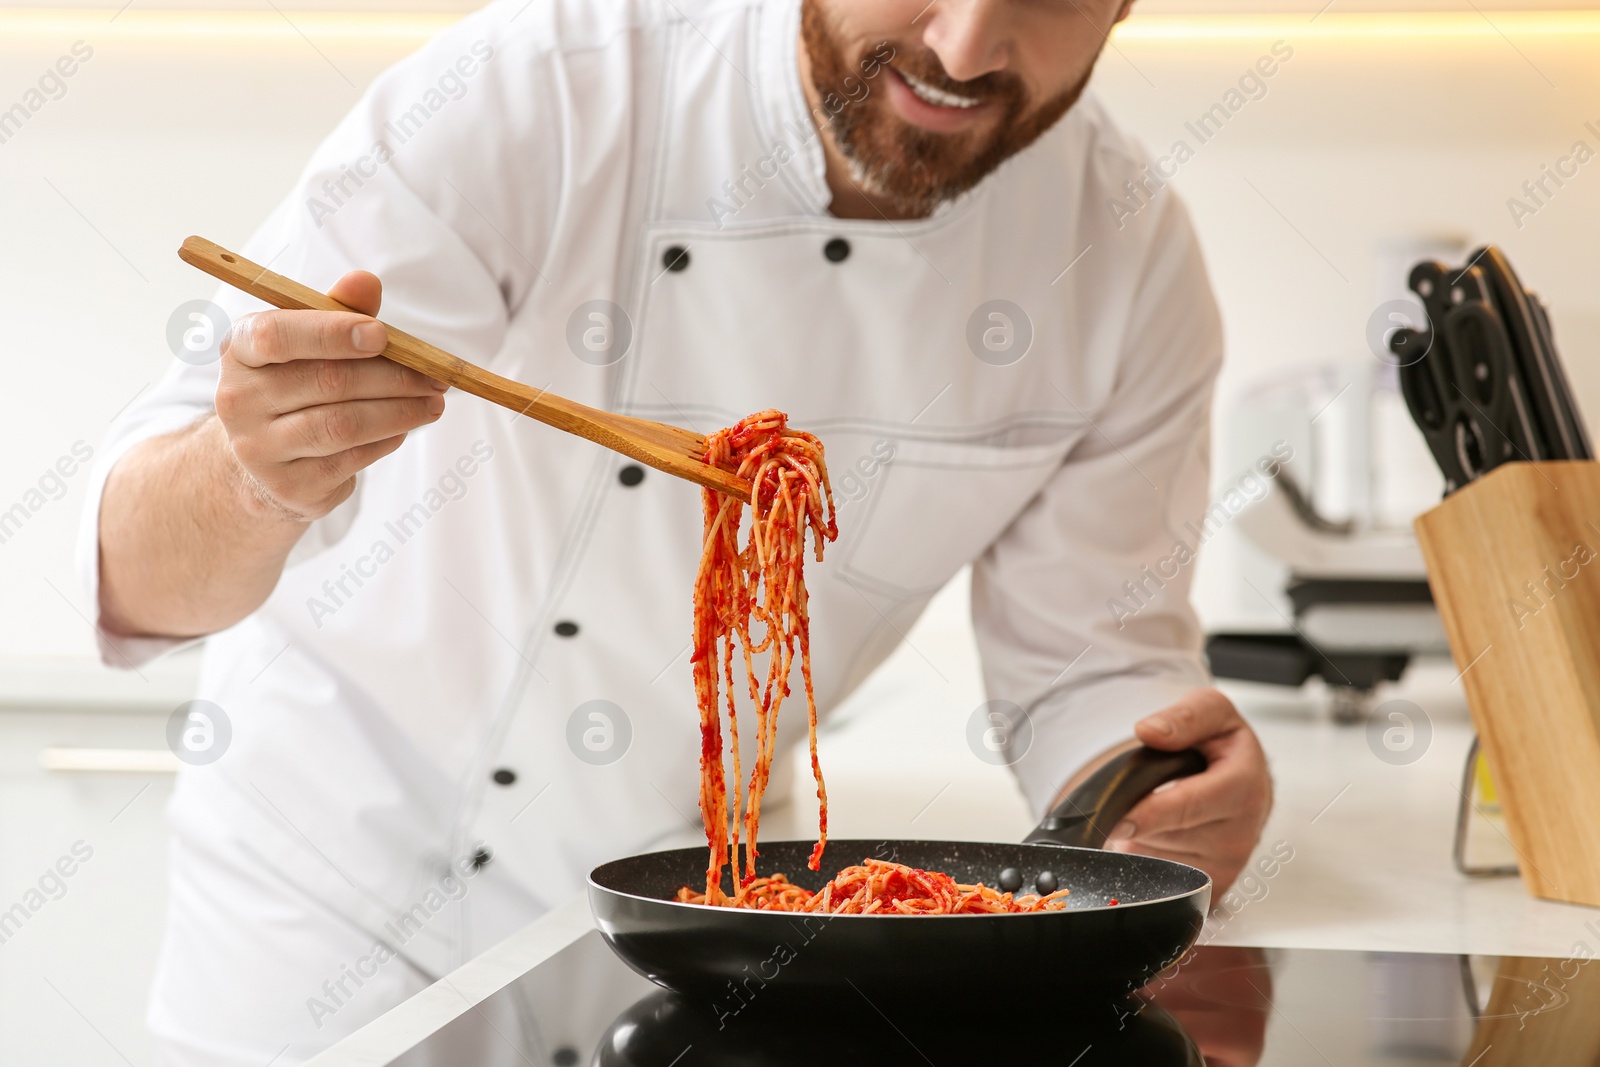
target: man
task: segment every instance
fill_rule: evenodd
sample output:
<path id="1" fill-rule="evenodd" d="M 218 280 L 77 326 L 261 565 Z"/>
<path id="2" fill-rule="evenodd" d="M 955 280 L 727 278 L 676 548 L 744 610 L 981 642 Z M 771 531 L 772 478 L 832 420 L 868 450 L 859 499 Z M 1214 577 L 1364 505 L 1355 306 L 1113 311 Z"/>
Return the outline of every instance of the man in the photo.
<path id="1" fill-rule="evenodd" d="M 471 16 L 377 81 L 244 253 L 329 292 L 358 313 L 280 312 L 222 291 L 232 327 L 217 363 L 179 366 L 113 430 L 84 539 L 109 663 L 130 663 L 209 634 L 200 688 L 227 749 L 181 775 L 172 806 L 171 903 L 150 1018 L 167 1063 L 298 1063 L 577 891 L 594 862 L 646 849 L 693 819 L 698 753 L 687 639 L 701 524 L 697 489 L 375 358 L 387 336 L 377 316 L 500 374 L 583 402 L 707 431 L 773 405 L 823 438 L 841 498 L 841 539 L 809 573 L 817 699 L 825 713 L 889 653 L 939 586 L 971 563 L 975 628 L 999 722 L 995 736 L 1037 811 L 1107 752 L 1138 739 L 1164 750 L 1200 746 L 1210 768 L 1143 800 L 1110 845 L 1200 864 L 1225 888 L 1254 847 L 1271 800 L 1262 751 L 1229 702 L 1206 685 L 1178 530 L 1206 506 L 1209 401 L 1221 350 L 1219 321 L 1190 224 L 1170 191 L 1122 219 L 1107 206 L 1146 161 L 1083 90 L 1107 32 L 1132 0 L 1044 4 L 1020 0 L 517 0 Z M 803 726 L 791 707 L 783 742 Z"/>

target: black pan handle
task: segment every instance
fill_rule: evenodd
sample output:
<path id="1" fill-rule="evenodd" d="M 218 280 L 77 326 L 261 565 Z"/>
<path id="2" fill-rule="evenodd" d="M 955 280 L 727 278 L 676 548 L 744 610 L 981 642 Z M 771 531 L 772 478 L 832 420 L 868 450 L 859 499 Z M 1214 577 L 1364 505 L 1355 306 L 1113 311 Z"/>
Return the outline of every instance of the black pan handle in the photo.
<path id="1" fill-rule="evenodd" d="M 1168 753 L 1141 745 L 1111 759 L 1061 801 L 1025 839 L 1025 843 L 1102 848 L 1112 828 L 1142 799 L 1165 782 L 1200 773 L 1208 767 L 1205 757 L 1194 748 Z"/>

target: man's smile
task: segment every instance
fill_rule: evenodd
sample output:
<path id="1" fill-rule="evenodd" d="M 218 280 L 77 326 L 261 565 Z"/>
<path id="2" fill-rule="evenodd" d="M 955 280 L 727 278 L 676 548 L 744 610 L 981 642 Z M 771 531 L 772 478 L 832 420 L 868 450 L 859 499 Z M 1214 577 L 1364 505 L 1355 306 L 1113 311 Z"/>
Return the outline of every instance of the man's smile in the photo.
<path id="1" fill-rule="evenodd" d="M 981 99 L 958 94 L 932 85 L 890 65 L 886 92 L 897 114 L 911 124 L 933 132 L 956 133 L 971 129 L 986 119 L 994 109 L 993 105 Z"/>
<path id="2" fill-rule="evenodd" d="M 934 105 L 944 107 L 970 108 L 978 105 L 982 102 L 976 99 L 959 95 L 933 86 L 916 78 L 908 73 L 898 71 L 914 93 L 927 102 Z"/>

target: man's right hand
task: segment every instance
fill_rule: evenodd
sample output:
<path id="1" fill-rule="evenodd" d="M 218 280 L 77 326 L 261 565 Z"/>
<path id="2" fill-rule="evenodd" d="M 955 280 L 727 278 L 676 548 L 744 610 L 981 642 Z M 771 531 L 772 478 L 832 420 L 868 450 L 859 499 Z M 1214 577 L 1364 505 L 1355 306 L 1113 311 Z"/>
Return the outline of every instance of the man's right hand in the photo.
<path id="1" fill-rule="evenodd" d="M 381 357 L 387 330 L 371 316 L 379 310 L 382 286 L 373 274 L 352 271 L 328 292 L 355 312 L 268 311 L 241 318 L 223 342 L 215 417 L 207 416 L 185 429 L 146 440 L 128 451 L 109 472 L 100 507 L 100 627 L 103 634 L 185 637 L 212 633 L 240 621 L 263 604 L 278 582 L 288 556 L 312 520 L 322 517 L 352 495 L 356 472 L 397 449 L 408 431 L 438 420 L 444 408 L 443 385 Z"/>
<path id="2" fill-rule="evenodd" d="M 375 275 L 359 271 L 345 274 L 327 294 L 362 313 L 270 310 L 240 318 L 223 341 L 215 407 L 247 492 L 246 507 L 259 506 L 280 517 L 305 522 L 323 516 L 351 495 L 357 472 L 400 447 L 406 432 L 437 420 L 444 410 L 444 384 L 378 356 L 387 345 L 387 330 L 374 318 L 381 304 L 381 283 Z"/>

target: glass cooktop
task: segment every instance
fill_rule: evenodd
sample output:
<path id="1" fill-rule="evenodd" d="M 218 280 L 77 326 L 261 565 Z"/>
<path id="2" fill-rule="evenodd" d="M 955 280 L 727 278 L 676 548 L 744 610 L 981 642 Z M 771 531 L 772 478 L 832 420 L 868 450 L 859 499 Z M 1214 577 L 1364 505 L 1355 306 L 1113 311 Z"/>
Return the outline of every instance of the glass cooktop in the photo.
<path id="1" fill-rule="evenodd" d="M 392 1063 L 406 1067 L 794 1067 L 855 1062 L 877 1067 L 1008 1063 L 1084 1067 L 1112 1064 L 1230 1067 L 1294 1065 L 1457 1065 L 1479 1067 L 1600 1063 L 1600 969 L 1580 960 L 1204 947 L 1133 996 L 1106 1004 L 1065 1004 L 1049 999 L 1050 974 L 1018 975 L 1015 989 L 972 989 L 967 1011 L 934 1013 L 898 1006 L 887 1012 L 853 994 L 831 1003 L 782 1004 L 754 989 L 741 998 L 714 1003 L 677 998 L 630 971 L 592 931 Z"/>

